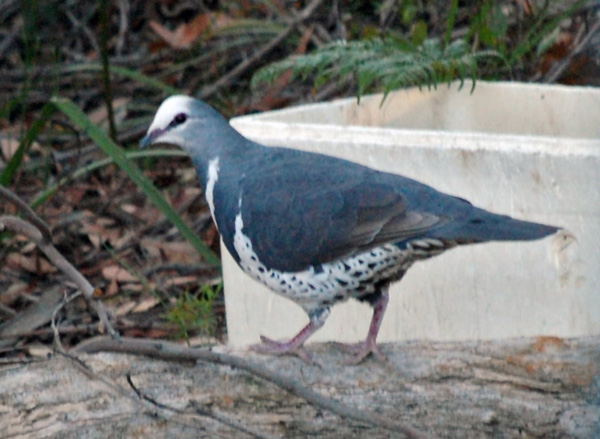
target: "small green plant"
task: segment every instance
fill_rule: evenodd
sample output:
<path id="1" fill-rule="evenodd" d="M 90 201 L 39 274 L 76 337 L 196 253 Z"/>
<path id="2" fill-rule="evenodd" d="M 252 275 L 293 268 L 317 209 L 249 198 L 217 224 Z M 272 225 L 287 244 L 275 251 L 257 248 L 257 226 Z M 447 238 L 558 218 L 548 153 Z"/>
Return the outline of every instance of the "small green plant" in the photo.
<path id="1" fill-rule="evenodd" d="M 318 87 L 331 80 L 351 78 L 356 81 L 358 88 L 357 93 L 358 97 L 373 90 L 381 90 L 386 94 L 395 89 L 410 86 L 420 86 L 435 87 L 439 83 L 449 82 L 455 79 L 476 78 L 478 59 L 485 57 L 500 57 L 496 51 L 490 50 L 473 52 L 465 40 L 457 40 L 445 46 L 439 39 L 428 39 L 417 45 L 404 39 L 391 37 L 352 41 L 340 41 L 329 44 L 307 55 L 294 56 L 270 65 L 257 72 L 253 79 L 253 86 L 272 81 L 285 71 L 291 70 L 294 76 L 306 79 L 311 75 L 315 76 L 315 86 Z"/>
<path id="2" fill-rule="evenodd" d="M 176 304 L 167 313 L 166 317 L 168 321 L 177 325 L 178 329 L 176 336 L 188 340 L 190 332 L 197 332 L 203 334 L 209 334 L 213 333 L 216 326 L 216 319 L 213 310 L 213 303 L 220 296 L 222 289 L 222 283 L 215 286 L 204 285 L 197 294 L 193 294 L 186 292 L 178 298 Z"/>
<path id="3" fill-rule="evenodd" d="M 412 86 L 435 88 L 437 84 L 469 78 L 473 80 L 473 88 L 477 77 L 492 79 L 530 75 L 537 59 L 552 45 L 562 22 L 577 13 L 590 0 L 580 0 L 569 6 L 555 0 L 550 0 L 520 16 L 515 12 L 521 7 L 516 5 L 513 12 L 505 3 L 497 0 L 480 0 L 459 6 L 458 0 L 450 1 L 444 20 L 437 24 L 419 18 L 419 14 L 428 11 L 423 2 L 406 0 L 393 4 L 398 7 L 396 27 L 375 28 L 358 26 L 350 35 L 350 39 L 330 43 L 304 55 L 295 55 L 266 66 L 254 74 L 251 84 L 254 88 L 274 80 L 284 72 L 291 71 L 293 77 L 311 81 L 317 88 L 334 81 L 356 85 L 356 94 L 359 99 L 364 93 L 384 91 L 384 99 L 391 90 Z M 385 2 L 385 9 L 393 3 Z M 463 36 L 455 37 L 455 30 Z"/>

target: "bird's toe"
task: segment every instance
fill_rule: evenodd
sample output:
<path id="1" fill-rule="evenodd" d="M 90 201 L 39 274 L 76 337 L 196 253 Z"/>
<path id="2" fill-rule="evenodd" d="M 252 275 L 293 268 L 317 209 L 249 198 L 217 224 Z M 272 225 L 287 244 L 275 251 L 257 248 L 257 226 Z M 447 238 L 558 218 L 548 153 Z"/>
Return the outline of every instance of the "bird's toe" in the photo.
<path id="1" fill-rule="evenodd" d="M 338 346 L 345 351 L 353 354 L 352 358 L 345 362 L 350 365 L 356 365 L 360 364 L 370 356 L 372 355 L 376 359 L 382 363 L 389 364 L 389 360 L 378 345 L 376 343 L 362 342 L 350 344 L 341 343 L 337 343 Z"/>
<path id="2" fill-rule="evenodd" d="M 277 341 L 261 335 L 261 343 L 251 346 L 251 350 L 262 354 L 279 356 L 288 355 L 296 356 L 308 364 L 315 365 L 317 364 L 310 354 L 305 350 L 302 344 L 294 343 L 290 341 Z"/>

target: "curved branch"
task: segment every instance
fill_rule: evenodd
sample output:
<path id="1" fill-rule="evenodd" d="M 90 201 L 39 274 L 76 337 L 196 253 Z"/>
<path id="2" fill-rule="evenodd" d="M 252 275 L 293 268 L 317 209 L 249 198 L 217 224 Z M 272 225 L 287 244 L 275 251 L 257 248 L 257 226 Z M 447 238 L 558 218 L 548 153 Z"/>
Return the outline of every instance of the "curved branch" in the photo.
<path id="1" fill-rule="evenodd" d="M 108 314 L 105 308 L 101 302 L 95 299 L 96 290 L 78 270 L 49 242 L 41 231 L 34 225 L 18 217 L 9 215 L 0 216 L 0 230 L 9 229 L 26 237 L 38 246 L 51 262 L 72 280 L 83 294 L 89 304 L 95 311 L 103 325 L 111 336 L 117 337 L 118 335 L 112 326 L 108 318 Z"/>
<path id="2" fill-rule="evenodd" d="M 12 191 L 0 184 L 0 196 L 15 204 L 20 211 L 34 224 L 46 240 L 51 241 L 51 237 L 52 237 L 50 228 L 46 222 L 38 216 L 32 208 Z"/>

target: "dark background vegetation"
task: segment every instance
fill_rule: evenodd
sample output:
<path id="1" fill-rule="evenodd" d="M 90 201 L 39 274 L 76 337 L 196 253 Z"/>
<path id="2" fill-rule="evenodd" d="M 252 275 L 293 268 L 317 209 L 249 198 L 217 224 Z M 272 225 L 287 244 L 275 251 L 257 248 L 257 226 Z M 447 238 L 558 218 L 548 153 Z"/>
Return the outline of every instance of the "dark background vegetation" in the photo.
<path id="1" fill-rule="evenodd" d="M 169 94 L 184 93 L 206 99 L 227 117 L 411 85 L 432 86 L 456 78 L 469 77 L 598 86 L 600 82 L 599 2 L 595 1 L 484 0 L 470 1 L 333 1 L 243 0 L 217 1 L 130 0 L 72 1 L 3 0 L 0 4 L 0 183 L 22 197 L 50 226 L 55 246 L 95 287 L 113 313 L 115 328 L 125 335 L 169 338 L 224 337 L 224 313 L 219 268 L 202 257 L 133 181 L 81 129 L 74 119 L 52 104 L 53 97 L 67 98 L 85 113 L 87 122 L 98 126 L 124 148 L 139 156 L 136 161 L 184 220 L 214 253 L 219 254 L 218 236 L 188 160 L 172 151 L 134 152 L 159 103 Z M 53 339 L 49 322 L 53 315 L 67 345 L 98 332 L 98 324 L 82 299 L 68 300 L 77 288 L 24 237 L 5 230 L 0 237 L 0 355 L 36 355 L 38 345 Z M 14 204 L 2 199 L 0 214 L 19 214 Z"/>

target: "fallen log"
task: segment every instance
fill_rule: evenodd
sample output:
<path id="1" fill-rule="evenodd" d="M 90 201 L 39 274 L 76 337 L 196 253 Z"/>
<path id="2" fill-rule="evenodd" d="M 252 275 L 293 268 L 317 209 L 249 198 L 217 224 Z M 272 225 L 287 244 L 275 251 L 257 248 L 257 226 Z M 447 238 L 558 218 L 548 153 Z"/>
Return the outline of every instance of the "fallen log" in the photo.
<path id="1" fill-rule="evenodd" d="M 391 421 L 382 428 L 377 423 L 340 416 L 281 387 L 242 368 L 202 361 L 165 361 L 160 349 L 150 356 L 115 353 L 82 353 L 54 354 L 50 358 L 0 364 L 0 438 L 153 438 L 264 437 L 375 438 L 404 437 L 400 432 L 392 432 L 394 424 L 417 430 L 424 437 L 457 438 L 600 438 L 600 336 L 575 339 L 536 338 L 483 342 L 430 343 L 422 341 L 382 345 L 390 363 L 385 364 L 371 360 L 357 366 L 344 365 L 348 355 L 333 344 L 313 344 L 308 348 L 320 365 L 310 365 L 291 357 L 266 357 L 240 350 L 233 351 L 220 347 L 213 350 L 228 353 L 273 375 L 297 384 L 330 400 L 353 408 L 369 417 Z"/>

